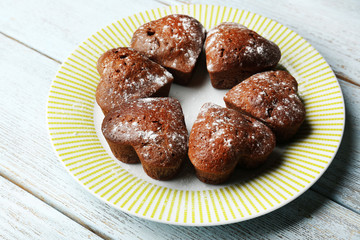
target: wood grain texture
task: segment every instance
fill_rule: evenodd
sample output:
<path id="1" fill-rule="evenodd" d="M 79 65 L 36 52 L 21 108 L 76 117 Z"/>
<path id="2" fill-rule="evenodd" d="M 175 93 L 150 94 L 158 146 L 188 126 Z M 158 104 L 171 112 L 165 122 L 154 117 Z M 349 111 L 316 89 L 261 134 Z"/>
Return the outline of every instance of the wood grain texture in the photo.
<path id="1" fill-rule="evenodd" d="M 100 239 L 97 235 L 73 221 L 35 197 L 0 176 L 0 239 L 6 240 L 19 239 L 86 239 Z"/>
<path id="2" fill-rule="evenodd" d="M 290 28 L 310 42 L 325 58 L 337 74 L 345 79 L 350 79 L 360 85 L 360 69 L 356 66 L 360 65 L 360 56 L 356 53 L 360 52 L 360 46 L 357 41 L 360 37 L 360 1 L 355 0 L 347 1 L 345 3 L 334 0 L 296 1 L 281 0 L 277 1 L 231 0 L 222 3 L 217 0 L 198 0 L 194 1 L 190 0 L 134 1 L 129 4 L 125 1 L 107 1 L 105 5 L 103 1 L 73 1 L 69 0 L 50 2 L 42 0 L 22 1 L 2 0 L 0 4 L 0 28 L 2 32 L 17 39 L 42 52 L 60 61 L 64 60 L 75 47 L 79 43 L 101 28 L 121 18 L 145 10 L 170 5 L 189 3 L 195 3 L 223 5 L 249 10 L 273 19 Z"/>
<path id="3" fill-rule="evenodd" d="M 0 31 L 6 33 L 10 38 L 0 35 L 0 66 L 2 72 L 0 94 L 2 102 L 0 108 L 0 174 L 28 191 L 41 200 L 33 199 L 29 193 L 25 194 L 42 209 L 33 208 L 35 214 L 44 211 L 57 216 L 51 207 L 56 209 L 73 220 L 74 226 L 80 224 L 102 237 L 116 239 L 179 239 L 181 235 L 183 239 L 237 239 L 241 238 L 258 239 L 284 238 L 289 239 L 359 239 L 359 203 L 360 195 L 359 178 L 360 154 L 358 148 L 360 144 L 359 122 L 360 88 L 344 81 L 340 81 L 345 96 L 347 112 L 347 125 L 342 145 L 333 163 L 325 174 L 312 188 L 315 192 L 310 190 L 292 203 L 268 215 L 241 223 L 223 226 L 201 228 L 172 226 L 146 221 L 126 214 L 116 210 L 97 199 L 80 186 L 65 170 L 57 159 L 50 145 L 45 124 L 45 108 L 49 86 L 59 66 L 58 62 L 50 59 L 63 60 L 75 47 L 81 41 L 100 28 L 118 18 L 147 9 L 180 2 L 164 0 L 158 1 L 139 1 L 129 4 L 122 2 L 112 1 L 105 3 L 98 1 L 61 1 L 51 2 L 37 0 L 33 1 L 15 1 L 5 0 L 0 2 Z M 355 82 L 359 79 L 358 59 L 352 54 L 359 51 L 359 45 L 353 44 L 358 38 L 359 32 L 355 28 L 359 23 L 358 11 L 352 9 L 356 2 L 344 3 L 332 1 L 302 1 L 298 3 L 281 1 L 275 4 L 268 2 L 256 2 L 250 1 L 227 1 L 226 5 L 247 9 L 268 16 L 293 29 L 315 46 L 338 73 Z M 7 188 L 4 193 L 22 197 L 17 194 L 18 188 Z M 12 238 L 10 233 L 0 226 L 0 238 L 4 236 Z M 0 206 L 0 210 L 16 206 L 8 201 Z M 26 209 L 17 208 L 16 215 L 21 215 Z M 345 22 L 353 18 L 352 27 Z M 337 30 L 342 33 L 343 38 L 339 40 Z M 337 16 L 339 23 L 335 22 L 331 16 Z M 322 9 L 320 16 L 313 13 Z M 17 234 L 27 239 L 26 234 Z M 310 10 L 304 8 L 312 4 Z M 0 218 L 5 215 L 1 211 Z M 46 202 L 45 206 L 40 200 Z M 334 24 L 334 28 L 328 29 Z"/>
<path id="4" fill-rule="evenodd" d="M 347 82 L 340 81 L 342 90 L 344 95 L 346 110 L 346 118 L 345 129 L 342 142 L 336 157 L 329 168 L 316 184 L 312 188 L 312 189 L 349 208 L 360 214 L 360 148 L 359 150 L 360 142 L 360 87 L 355 86 Z"/>
<path id="5" fill-rule="evenodd" d="M 4 57 L 0 59 L 0 65 L 4 71 L 0 81 L 4 87 L 0 89 L 3 103 L 0 107 L 2 114 L 0 118 L 0 133 L 1 149 L 0 174 L 11 180 L 69 217 L 103 237 L 116 239 L 141 238 L 177 239 L 180 235 L 185 239 L 207 239 L 217 237 L 228 239 L 235 239 L 241 237 L 257 239 L 260 235 L 265 239 L 279 237 L 300 239 L 304 236 L 311 238 L 316 234 L 321 239 L 328 239 L 328 236 L 334 236 L 340 239 L 345 239 L 358 236 L 357 227 L 359 223 L 358 215 L 316 193 L 309 191 L 293 203 L 271 214 L 247 222 L 217 227 L 197 228 L 179 227 L 146 221 L 126 214 L 116 210 L 97 199 L 76 183 L 60 164 L 51 148 L 47 135 L 45 120 L 45 106 L 50 83 L 58 68 L 59 64 L 8 38 L 0 36 L 0 51 Z M 346 90 L 353 91 L 352 88 L 344 88 L 345 94 L 350 95 Z M 344 201 L 353 201 L 349 195 Z M 351 175 L 350 168 L 346 174 Z M 330 190 L 333 183 L 329 182 Z"/>
<path id="6" fill-rule="evenodd" d="M 105 3 L 101 1 L 74 1 L 70 0 L 49 2 L 44 0 L 20 1 L 4 0 L 0 2 L 0 30 L 4 33 L 60 61 L 64 60 L 73 50 L 78 44 L 103 27 L 115 21 L 132 14 L 152 8 L 166 6 L 160 2 L 152 1 L 132 1 L 130 5 L 127 1 L 122 1 L 110 0 Z"/>
<path id="7" fill-rule="evenodd" d="M 265 16 L 271 18 L 288 27 L 299 34 L 315 47 L 330 65 L 336 74 L 345 79 L 350 79 L 360 85 L 360 69 L 357 67 L 360 63 L 360 55 L 355 53 L 360 52 L 360 45 L 357 43 L 360 36 L 360 1 L 354 0 L 346 1 L 346 3 L 333 0 L 327 1 L 323 0 L 305 1 L 288 0 L 268 1 L 238 0 L 229 0 L 219 3 L 218 0 L 182 0 L 174 2 L 181 4 L 188 3 L 197 3 L 229 6 L 248 10 Z M 173 1 L 168 2 L 173 4 Z"/>

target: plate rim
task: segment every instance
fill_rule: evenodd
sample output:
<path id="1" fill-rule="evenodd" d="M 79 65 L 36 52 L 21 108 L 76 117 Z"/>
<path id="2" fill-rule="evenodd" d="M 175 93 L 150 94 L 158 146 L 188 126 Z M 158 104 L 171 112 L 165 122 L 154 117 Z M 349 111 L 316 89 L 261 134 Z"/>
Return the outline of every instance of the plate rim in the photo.
<path id="1" fill-rule="evenodd" d="M 179 5 L 171 5 L 170 7 L 178 7 L 180 8 L 198 5 L 213 7 L 218 7 L 231 8 L 247 12 L 272 21 L 279 24 L 289 30 L 309 44 L 309 46 L 313 48 L 325 62 L 327 68 L 331 70 L 331 74 L 335 77 L 337 87 L 340 93 L 343 110 L 343 118 L 341 128 L 342 128 L 338 143 L 331 158 L 328 161 L 327 165 L 317 174 L 315 179 L 313 180 L 298 192 L 292 196 L 278 204 L 272 207 L 244 217 L 239 217 L 235 219 L 232 219 L 208 222 L 197 223 L 178 221 L 179 222 L 165 220 L 165 218 L 161 220 L 130 211 L 124 207 L 122 208 L 118 205 L 112 203 L 94 192 L 76 177 L 65 164 L 58 152 L 51 137 L 49 118 L 49 102 L 53 86 L 59 72 L 71 56 L 73 52 L 86 42 L 85 40 L 76 45 L 76 46 L 68 55 L 61 64 L 56 72 L 55 76 L 51 82 L 46 100 L 46 127 L 48 135 L 52 148 L 61 164 L 72 177 L 74 179 L 89 193 L 108 205 L 127 214 L 155 222 L 181 226 L 214 226 L 225 225 L 244 221 L 268 214 L 284 206 L 293 201 L 303 194 L 317 182 L 323 175 L 329 167 L 337 154 L 342 142 L 345 128 L 346 118 L 346 110 L 343 92 L 334 71 L 325 59 L 309 42 L 309 41 L 287 26 L 277 21 L 247 9 L 232 7 L 224 5 L 206 4 L 183 4 Z M 124 17 L 120 17 L 97 31 L 98 32 L 115 22 L 122 19 L 126 19 L 133 15 L 128 15 Z M 162 9 L 166 9 L 170 6 L 164 6 L 166 7 L 161 7 L 144 10 L 143 12 L 148 11 L 158 11 Z M 87 38 L 88 39 L 96 33 L 94 33 Z M 136 11 L 135 15 L 141 13 Z"/>

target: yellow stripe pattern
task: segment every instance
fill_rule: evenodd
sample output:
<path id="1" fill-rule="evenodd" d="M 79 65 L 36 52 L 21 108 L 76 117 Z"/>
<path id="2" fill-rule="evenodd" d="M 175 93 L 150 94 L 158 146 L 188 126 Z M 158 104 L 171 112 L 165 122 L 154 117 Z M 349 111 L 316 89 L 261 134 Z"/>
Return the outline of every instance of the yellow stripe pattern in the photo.
<path id="1" fill-rule="evenodd" d="M 154 9 L 139 13 L 112 23 L 97 32 L 82 43 L 77 48 L 63 64 L 52 82 L 47 105 L 47 119 L 50 138 L 61 161 L 71 174 L 89 190 L 104 200 L 127 212 L 150 219 L 172 223 L 196 225 L 207 225 L 245 220 L 272 210 L 284 202 L 292 199 L 300 194 L 317 180 L 326 169 L 332 160 L 340 143 L 344 126 L 345 107 L 340 87 L 334 74 L 324 59 L 308 42 L 286 27 L 270 19 L 248 11 L 228 7 L 194 4 Z M 282 52 L 280 64 L 296 77 L 299 84 L 299 92 L 305 104 L 307 112 L 307 120 L 294 140 L 284 148 L 280 158 L 273 155 L 273 163 L 253 178 L 245 178 L 229 185 L 194 190 L 173 188 L 165 183 L 149 182 L 131 174 L 117 160 L 113 159 L 104 145 L 100 141 L 95 124 L 96 118 L 95 93 L 99 78 L 96 68 L 97 59 L 106 50 L 120 46 L 128 46 L 134 31 L 144 23 L 173 13 L 182 13 L 191 15 L 199 20 L 208 29 L 224 21 L 238 22 L 254 30 L 278 44 Z"/>

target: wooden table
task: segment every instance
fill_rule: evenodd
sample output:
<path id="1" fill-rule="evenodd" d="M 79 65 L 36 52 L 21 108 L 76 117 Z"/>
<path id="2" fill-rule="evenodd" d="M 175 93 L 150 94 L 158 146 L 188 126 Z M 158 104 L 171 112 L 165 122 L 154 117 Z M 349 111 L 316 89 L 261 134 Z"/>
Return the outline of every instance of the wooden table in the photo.
<path id="1" fill-rule="evenodd" d="M 322 0 L 290 1 L 263 1 L 243 0 L 221 1 L 217 0 L 203 1 L 148 0 L 134 1 L 65 0 L 61 1 L 21 0 L 0 0 L 0 67 L 1 71 L 0 140 L 0 239 L 98 239 L 102 238 L 119 239 L 270 239 L 284 238 L 289 239 L 360 239 L 360 81 L 360 2 L 356 0 L 350 1 Z M 267 215 L 243 222 L 229 225 L 213 227 L 181 227 L 152 222 L 128 215 L 111 207 L 93 196 L 77 183 L 65 170 L 53 152 L 48 136 L 45 120 L 45 108 L 50 84 L 61 63 L 78 44 L 100 28 L 118 19 L 144 10 L 167 5 L 179 5 L 189 3 L 220 4 L 249 10 L 271 18 L 287 26 L 308 40 L 324 57 L 335 72 L 342 89 L 346 104 L 346 128 L 341 146 L 332 164 L 319 181 L 300 197 L 286 206 Z"/>

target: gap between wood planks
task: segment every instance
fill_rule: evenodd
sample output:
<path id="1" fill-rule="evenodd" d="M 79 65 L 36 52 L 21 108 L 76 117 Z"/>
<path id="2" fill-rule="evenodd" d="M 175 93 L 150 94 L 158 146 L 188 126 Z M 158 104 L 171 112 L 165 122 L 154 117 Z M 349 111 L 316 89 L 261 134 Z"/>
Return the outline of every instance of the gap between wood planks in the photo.
<path id="1" fill-rule="evenodd" d="M 33 193 L 28 189 L 20 185 L 16 180 L 17 179 L 11 179 L 10 177 L 0 173 L 0 175 L 25 191 L 31 194 L 37 198 L 58 211 L 69 218 L 95 234 L 105 239 L 109 239 L 111 237 L 104 235 L 104 234 L 93 229 L 92 228 L 81 221 L 75 216 L 72 216 L 72 215 L 57 208 L 55 204 L 51 204 L 45 201 L 42 197 L 37 195 Z M 63 63 L 59 60 L 54 58 L 34 48 L 27 44 L 8 35 L 2 32 L 0 32 L 2 35 L 24 46 L 45 57 L 59 64 Z M 324 195 L 317 191 L 311 188 L 310 190 L 315 192 L 323 197 L 328 199 L 345 208 L 351 211 L 356 213 L 357 212 L 347 206 L 329 197 Z M 337 73 L 334 71 L 337 78 L 341 80 L 349 83 L 354 85 L 360 88 L 360 84 L 357 83 L 348 78 L 347 77 Z M 155 0 L 165 5 L 169 5 L 164 2 L 162 2 L 158 0 Z M 186 2 L 178 1 L 179 2 L 185 3 Z"/>
<path id="2" fill-rule="evenodd" d="M 175 2 L 179 2 L 181 4 L 192 4 L 188 1 L 180 0 L 174 0 Z M 158 0 L 154 0 L 160 3 L 164 4 L 168 6 L 172 5 Z"/>
<path id="3" fill-rule="evenodd" d="M 2 35 L 28 48 L 44 56 L 60 64 L 62 64 L 62 62 L 61 61 L 50 56 L 32 47 L 25 43 L 10 36 L 2 32 L 0 32 Z M 341 74 L 340 74 L 335 71 L 334 72 L 336 77 L 339 79 L 354 85 L 358 87 L 360 87 L 360 84 Z M 170 5 L 161 1 L 157 0 L 156 1 L 165 5 L 170 6 Z"/>
<path id="4" fill-rule="evenodd" d="M 360 87 L 360 83 L 357 83 L 349 78 L 335 71 L 334 70 L 335 75 L 337 78 L 354 85 L 358 87 Z M 184 5 L 192 4 L 192 2 L 187 0 L 174 0 L 174 1 L 179 3 L 180 4 L 186 4 Z M 160 3 L 166 6 L 170 6 L 172 5 L 168 3 L 160 0 L 153 0 Z"/>
<path id="5" fill-rule="evenodd" d="M 155 1 L 160 3 L 166 6 L 171 6 L 171 4 L 158 0 L 155 0 Z"/>
<path id="6" fill-rule="evenodd" d="M 81 226 L 85 228 L 91 232 L 104 239 L 111 239 L 110 237 L 103 234 L 97 231 L 96 231 L 81 221 L 79 221 L 79 219 L 68 214 L 67 213 L 60 210 L 54 205 L 47 202 L 41 197 L 40 197 L 21 185 L 14 179 L 12 179 L 9 177 L 0 172 L 0 177 L 2 177 L 6 180 L 10 182 L 28 193 L 32 195 L 43 202 L 47 205 L 51 207 L 55 210 L 67 217 L 71 220 L 75 222 Z"/>
<path id="7" fill-rule="evenodd" d="M 60 64 L 62 64 L 62 62 L 61 61 L 50 56 L 32 47 L 25 43 L 10 36 L 2 32 L 0 32 L 0 34 L 30 49 L 52 60 Z M 339 79 L 343 81 L 347 82 L 354 85 L 358 87 L 360 87 L 360 84 L 341 74 L 336 71 L 334 71 L 335 76 Z M 166 3 L 159 0 L 154 0 L 156 1 L 167 6 L 171 6 L 170 5 Z M 181 2 L 183 1 L 180 1 L 176 0 L 176 1 Z"/>
<path id="8" fill-rule="evenodd" d="M 60 64 L 62 64 L 62 62 L 61 61 L 51 57 L 52 56 L 46 55 L 48 54 L 43 53 L 36 49 L 30 46 L 25 43 L 14 38 L 2 32 L 0 32 L 0 34 L 1 34 L 6 37 L 26 47 L 46 57 Z"/>
<path id="9" fill-rule="evenodd" d="M 360 83 L 357 83 L 349 78 L 340 74 L 335 71 L 334 72 L 336 77 L 339 79 L 354 85 L 358 87 L 360 87 Z"/>

